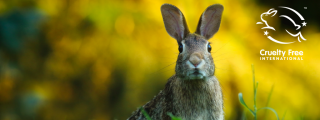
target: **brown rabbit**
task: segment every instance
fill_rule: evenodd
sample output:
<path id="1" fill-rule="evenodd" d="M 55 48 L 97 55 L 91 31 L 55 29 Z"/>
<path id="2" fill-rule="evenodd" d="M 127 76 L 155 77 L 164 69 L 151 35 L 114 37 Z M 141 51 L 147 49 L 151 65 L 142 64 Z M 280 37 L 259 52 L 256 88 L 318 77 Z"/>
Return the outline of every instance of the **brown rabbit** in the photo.
<path id="1" fill-rule="evenodd" d="M 214 77 L 215 67 L 211 53 L 211 47 L 208 41 L 218 30 L 220 25 L 221 17 L 224 7 L 219 4 L 215 4 L 208 7 L 203 13 L 200 18 L 197 29 L 195 33 L 190 33 L 185 20 L 184 16 L 178 8 L 169 4 L 163 4 L 161 7 L 161 11 L 166 30 L 168 34 L 177 40 L 179 47 L 179 53 L 175 69 L 176 74 L 169 78 L 164 90 L 159 93 L 155 98 L 143 106 L 142 108 L 148 113 L 152 120 L 171 120 L 167 113 L 171 113 L 175 116 L 180 117 L 184 120 L 224 120 L 223 103 L 223 98 L 221 88 L 219 82 L 215 76 Z M 140 109 L 139 109 L 133 113 L 133 115 L 127 119 L 130 120 L 146 120 L 146 118 Z"/>

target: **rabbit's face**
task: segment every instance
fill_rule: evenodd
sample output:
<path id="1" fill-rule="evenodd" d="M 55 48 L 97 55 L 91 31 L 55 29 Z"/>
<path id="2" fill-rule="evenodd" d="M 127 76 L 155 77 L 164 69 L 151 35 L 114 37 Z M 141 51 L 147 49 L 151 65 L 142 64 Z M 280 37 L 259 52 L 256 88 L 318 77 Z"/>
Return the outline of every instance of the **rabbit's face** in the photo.
<path id="1" fill-rule="evenodd" d="M 222 5 L 218 4 L 212 5 L 207 8 L 203 13 L 200 18 L 197 28 L 196 32 L 194 34 L 190 34 L 185 18 L 181 11 L 176 7 L 172 5 L 168 4 L 164 4 L 161 8 L 162 15 L 166 30 L 170 36 L 176 39 L 179 45 L 179 54 L 175 70 L 177 76 L 183 79 L 189 80 L 200 79 L 205 79 L 210 76 L 214 76 L 214 65 L 212 57 L 210 51 L 211 51 L 211 47 L 208 41 L 219 29 L 221 20 L 221 16 L 224 9 Z"/>
<path id="2" fill-rule="evenodd" d="M 209 42 L 203 37 L 199 35 L 195 34 L 189 34 L 186 38 L 179 43 L 180 50 L 180 51 L 176 65 L 176 70 L 175 68 L 176 74 L 177 76 L 186 80 L 204 79 L 210 76 L 214 76 L 214 65 L 212 57 L 210 51 L 211 53 L 211 47 Z"/>

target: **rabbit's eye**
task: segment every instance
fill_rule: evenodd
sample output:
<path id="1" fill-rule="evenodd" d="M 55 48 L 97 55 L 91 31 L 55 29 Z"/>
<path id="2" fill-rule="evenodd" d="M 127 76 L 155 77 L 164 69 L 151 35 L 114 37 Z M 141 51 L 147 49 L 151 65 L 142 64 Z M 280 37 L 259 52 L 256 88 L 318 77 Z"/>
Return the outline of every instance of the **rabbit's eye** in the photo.
<path id="1" fill-rule="evenodd" d="M 209 53 L 210 51 L 211 53 L 211 45 L 209 43 L 207 47 Z"/>
<path id="2" fill-rule="evenodd" d="M 179 51 L 180 54 L 183 50 L 183 46 L 184 45 L 180 44 L 178 49 Z"/>

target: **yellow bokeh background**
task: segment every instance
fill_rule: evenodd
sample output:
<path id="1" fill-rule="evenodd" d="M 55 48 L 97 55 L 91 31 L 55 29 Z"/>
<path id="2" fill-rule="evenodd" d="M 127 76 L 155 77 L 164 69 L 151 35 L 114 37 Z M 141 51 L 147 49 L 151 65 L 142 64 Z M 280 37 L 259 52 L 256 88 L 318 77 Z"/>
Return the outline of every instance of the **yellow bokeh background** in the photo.
<path id="1" fill-rule="evenodd" d="M 302 119 L 320 119 L 320 94 L 319 90 L 320 80 L 318 76 L 320 72 L 319 23 L 307 22 L 307 26 L 302 29 L 303 36 L 308 40 L 287 45 L 276 44 L 268 39 L 263 33 L 262 26 L 256 24 L 260 19 L 260 14 L 275 6 L 267 6 L 251 0 L 217 0 L 187 1 L 179 0 L 175 1 L 129 0 L 114 1 L 108 0 L 23 0 L 0 0 L 0 26 L 4 27 L 0 31 L 0 92 L 0 119 L 6 120 L 27 119 L 58 119 L 75 120 L 86 119 L 104 120 L 125 119 L 130 116 L 132 112 L 153 98 L 163 88 L 168 78 L 174 74 L 175 63 L 178 53 L 178 46 L 175 40 L 168 35 L 163 24 L 160 8 L 161 4 L 168 3 L 175 5 L 183 12 L 190 30 L 195 31 L 201 14 L 209 5 L 221 3 L 224 7 L 220 29 L 216 35 L 209 40 L 212 44 L 212 54 L 216 67 L 215 74 L 220 82 L 223 92 L 225 109 L 225 119 L 240 119 L 245 114 L 249 120 L 254 117 L 239 103 L 238 93 L 242 93 L 247 104 L 252 110 L 253 106 L 253 88 L 251 64 L 254 64 L 256 79 L 259 83 L 257 101 L 258 108 L 266 106 L 269 93 L 274 84 L 274 89 L 268 106 L 275 109 L 281 118 L 285 115 L 285 120 Z M 290 49 L 303 52 L 303 61 L 260 61 L 260 49 L 272 51 L 279 49 L 286 51 Z M 280 40 L 295 40 L 296 38 L 289 36 L 284 29 L 277 31 L 274 37 Z M 271 111 L 267 112 L 262 110 L 258 115 L 258 119 L 276 119 Z M 270 19 L 270 23 L 278 29 L 281 23 L 279 19 Z M 23 32 L 12 32 L 11 28 Z M 36 27 L 35 32 L 31 32 L 33 27 Z M 12 47 L 17 43 L 19 47 Z M 303 9 L 303 5 L 298 11 Z"/>

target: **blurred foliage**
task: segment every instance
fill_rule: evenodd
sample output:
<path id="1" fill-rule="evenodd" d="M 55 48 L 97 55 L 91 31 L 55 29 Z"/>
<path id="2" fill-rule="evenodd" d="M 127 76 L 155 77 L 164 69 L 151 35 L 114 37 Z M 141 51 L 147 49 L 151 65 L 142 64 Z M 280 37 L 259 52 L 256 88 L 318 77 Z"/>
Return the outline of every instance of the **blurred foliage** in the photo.
<path id="1" fill-rule="evenodd" d="M 244 0 L 236 1 L 232 0 L 174 1 L 126 0 L 112 1 L 106 0 L 0 0 L 0 120 L 37 119 L 45 120 L 50 119 L 82 120 L 92 119 L 99 120 L 124 119 L 130 116 L 133 111 L 150 100 L 163 88 L 168 78 L 174 74 L 174 67 L 178 52 L 176 41 L 167 34 L 164 27 L 159 7 L 164 3 L 170 3 L 179 7 L 184 14 L 190 30 L 194 32 L 200 15 L 209 5 L 220 3 L 225 7 L 219 32 L 211 39 L 213 51 L 213 56 L 216 66 L 216 75 L 220 81 L 224 95 L 226 119 L 240 119 L 244 111 L 237 99 L 238 92 L 247 93 L 252 93 L 250 67 L 252 63 L 256 65 L 256 80 L 260 82 L 257 106 L 265 106 L 271 86 L 275 84 L 274 90 L 269 106 L 275 109 L 281 115 L 286 111 L 286 119 L 320 119 L 320 96 L 319 92 L 320 82 L 318 75 L 320 74 L 319 21 L 319 4 L 305 1 L 279 1 L 275 2 Z M 267 39 L 256 22 L 260 21 L 260 14 L 280 5 L 292 7 L 304 15 L 308 24 L 302 31 L 307 41 L 288 45 L 279 45 Z M 291 49 L 304 51 L 303 61 L 259 61 L 259 49 L 272 50 L 280 49 L 285 50 Z M 290 36 L 286 36 L 283 20 L 275 19 L 269 22 L 274 26 L 281 29 L 275 37 L 279 39 L 294 39 Z M 257 119 L 275 119 L 272 115 L 265 116 L 261 114 Z M 244 99 L 252 106 L 250 99 Z M 246 98 L 254 97 L 246 94 Z"/>

